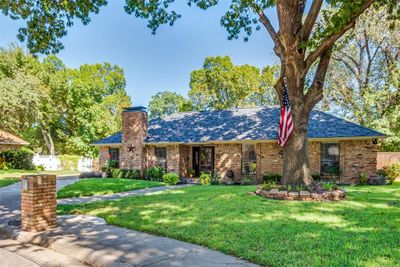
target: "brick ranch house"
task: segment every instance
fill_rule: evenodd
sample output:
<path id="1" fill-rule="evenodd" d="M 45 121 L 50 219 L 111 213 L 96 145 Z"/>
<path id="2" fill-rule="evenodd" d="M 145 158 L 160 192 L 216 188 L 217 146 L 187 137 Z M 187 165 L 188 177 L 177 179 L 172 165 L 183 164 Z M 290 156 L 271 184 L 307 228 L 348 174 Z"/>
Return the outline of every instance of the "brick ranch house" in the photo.
<path id="1" fill-rule="evenodd" d="M 21 138 L 4 131 L 0 130 L 0 152 L 8 150 L 19 149 L 23 146 L 29 145 L 29 143 Z"/>
<path id="2" fill-rule="evenodd" d="M 182 177 L 187 177 L 189 169 L 195 172 L 195 178 L 202 172 L 216 172 L 224 181 L 239 182 L 244 178 L 250 178 L 257 182 L 261 182 L 264 174 L 271 173 L 281 173 L 283 164 L 282 150 L 277 143 L 277 130 L 279 119 L 279 106 L 262 107 L 224 110 L 178 113 L 162 118 L 148 120 L 146 109 L 142 107 L 126 108 L 122 114 L 122 131 L 114 135 L 98 141 L 92 145 L 98 146 L 100 151 L 99 162 L 100 166 L 104 166 L 108 159 L 118 160 L 120 169 L 139 169 L 143 172 L 148 166 L 156 165 L 163 166 L 169 172 L 176 172 Z M 357 183 L 360 173 L 364 173 L 369 177 L 376 177 L 377 151 L 377 142 L 385 136 L 381 133 L 344 120 L 320 111 L 315 110 L 310 114 L 309 125 L 309 142 L 308 151 L 311 169 L 313 173 L 330 174 L 334 173 L 338 174 L 342 183 Z"/>

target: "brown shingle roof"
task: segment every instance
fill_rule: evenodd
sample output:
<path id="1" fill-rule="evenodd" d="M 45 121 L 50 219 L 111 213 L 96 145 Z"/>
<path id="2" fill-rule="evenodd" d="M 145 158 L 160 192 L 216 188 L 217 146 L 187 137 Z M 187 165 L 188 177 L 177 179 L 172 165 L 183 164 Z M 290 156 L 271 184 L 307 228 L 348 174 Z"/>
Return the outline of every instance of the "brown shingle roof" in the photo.
<path id="1" fill-rule="evenodd" d="M 29 143 L 21 138 L 4 131 L 0 130 L 0 144 L 7 144 L 24 145 L 28 145 Z"/>

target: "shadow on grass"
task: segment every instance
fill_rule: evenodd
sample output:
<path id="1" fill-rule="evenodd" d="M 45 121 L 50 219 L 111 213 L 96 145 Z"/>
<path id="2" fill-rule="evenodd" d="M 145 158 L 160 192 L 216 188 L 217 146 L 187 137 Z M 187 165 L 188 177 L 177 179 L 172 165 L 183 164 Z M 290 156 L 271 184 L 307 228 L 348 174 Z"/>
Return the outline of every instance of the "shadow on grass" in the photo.
<path id="1" fill-rule="evenodd" d="M 206 246 L 262 265 L 277 266 L 395 266 L 400 262 L 400 206 L 387 204 L 399 199 L 400 189 L 399 185 L 384 187 L 359 187 L 349 188 L 347 200 L 340 202 L 295 202 L 271 200 L 246 194 L 255 187 L 210 186 L 179 189 L 185 193 L 175 194 L 171 191 L 155 195 L 121 199 L 120 201 L 103 202 L 72 206 L 59 206 L 60 213 L 83 213 L 103 217 L 108 223 L 123 227 L 170 237 Z"/>

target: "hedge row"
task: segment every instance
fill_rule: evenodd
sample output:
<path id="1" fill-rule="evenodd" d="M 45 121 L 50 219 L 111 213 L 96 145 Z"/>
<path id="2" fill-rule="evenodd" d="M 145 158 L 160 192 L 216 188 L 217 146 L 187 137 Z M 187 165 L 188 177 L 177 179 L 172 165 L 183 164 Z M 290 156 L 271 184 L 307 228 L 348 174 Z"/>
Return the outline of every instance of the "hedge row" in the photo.
<path id="1" fill-rule="evenodd" d="M 0 169 L 27 169 L 29 170 L 34 169 L 34 165 L 33 165 L 32 161 L 34 154 L 34 152 L 30 150 L 25 148 L 20 148 L 22 149 L 14 150 L 9 150 L 1 152 L 0 153 Z"/>

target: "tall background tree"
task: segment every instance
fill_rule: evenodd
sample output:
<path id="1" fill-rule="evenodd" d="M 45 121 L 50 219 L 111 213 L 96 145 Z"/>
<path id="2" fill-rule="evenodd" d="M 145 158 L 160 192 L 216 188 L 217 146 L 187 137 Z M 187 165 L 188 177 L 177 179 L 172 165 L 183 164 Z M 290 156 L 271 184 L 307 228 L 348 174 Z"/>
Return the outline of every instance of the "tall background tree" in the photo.
<path id="1" fill-rule="evenodd" d="M 274 50 L 281 62 L 280 76 L 275 87 L 277 94 L 281 100 L 285 77 L 293 113 L 294 131 L 292 137 L 283 150 L 283 183 L 299 183 L 310 184 L 312 180 L 307 153 L 308 147 L 307 135 L 309 114 L 316 104 L 322 100 L 325 78 L 331 59 L 332 50 L 336 42 L 348 31 L 355 26 L 357 18 L 369 8 L 387 8 L 389 13 L 388 20 L 400 19 L 400 7 L 399 0 L 327 0 L 324 8 L 322 0 L 314 0 L 308 5 L 306 0 L 232 0 L 230 6 L 221 20 L 221 25 L 227 29 L 229 39 L 234 39 L 243 34 L 246 41 L 254 30 L 260 30 L 263 26 L 274 42 Z M 13 18 L 21 18 L 27 21 L 27 27 L 20 29 L 19 36 L 21 40 L 27 40 L 28 48 L 33 52 L 58 51 L 63 46 L 56 40 L 66 34 L 66 27 L 72 25 L 72 20 L 76 17 L 87 23 L 91 12 L 98 12 L 100 7 L 107 2 L 99 0 L 95 1 L 83 0 L 58 2 L 41 0 L 35 1 L 15 0 L 17 1 L 1 1 L 0 8 L 4 14 L 9 15 Z M 148 21 L 148 26 L 154 33 L 159 26 L 163 24 L 173 25 L 181 15 L 169 7 L 175 0 L 162 0 L 146 1 L 126 0 L 125 11 Z M 188 5 L 195 5 L 204 10 L 218 4 L 219 0 L 188 0 Z M 278 25 L 273 25 L 266 11 L 271 8 L 275 8 L 278 16 Z M 316 23 L 321 13 L 324 18 L 324 23 Z M 311 78 L 309 73 L 311 68 L 315 68 Z M 306 86 L 308 77 L 311 81 L 310 86 Z"/>
<path id="2" fill-rule="evenodd" d="M 229 56 L 222 57 L 219 56 L 215 57 L 210 57 L 206 58 L 203 64 L 203 68 L 192 72 L 190 76 L 190 87 L 189 96 L 196 110 L 211 109 L 224 109 L 265 105 L 278 103 L 278 99 L 274 91 L 273 87 L 279 74 L 279 70 L 277 66 L 269 66 L 265 67 L 261 70 L 255 66 L 245 65 L 234 65 Z"/>
<path id="3" fill-rule="evenodd" d="M 377 10 L 369 10 L 357 20 L 357 26 L 346 34 L 341 41 L 337 43 L 333 53 L 331 67 L 327 74 L 326 93 L 324 102 L 329 110 L 359 124 L 376 129 L 388 135 L 382 144 L 383 151 L 400 151 L 400 23 L 390 24 L 387 19 L 389 13 L 384 9 Z"/>
<path id="4" fill-rule="evenodd" d="M 221 57 L 222 56 L 206 57 L 202 68 L 191 72 L 188 96 L 186 97 L 174 92 L 168 91 L 160 92 L 153 96 L 149 102 L 148 109 L 150 114 L 149 118 L 163 117 L 177 112 L 201 110 L 238 108 L 278 104 L 279 100 L 274 91 L 274 85 L 279 75 L 279 67 L 276 65 L 264 67 L 262 70 L 254 66 L 247 65 L 234 65 L 229 56 Z"/>
<path id="5" fill-rule="evenodd" d="M 96 153 L 96 149 L 90 146 L 91 142 L 121 130 L 121 114 L 123 108 L 131 105 L 131 101 L 125 90 L 126 84 L 123 70 L 119 67 L 108 63 L 101 64 L 83 65 L 78 69 L 66 68 L 60 59 L 53 55 L 48 56 L 41 61 L 16 46 L 9 49 L 0 49 L 0 100 L 1 128 L 21 135 L 30 142 L 32 147 L 39 152 L 53 154 L 74 154 L 92 156 Z"/>
<path id="6" fill-rule="evenodd" d="M 175 92 L 168 91 L 164 91 L 156 94 L 152 96 L 149 102 L 148 108 L 149 114 L 150 119 L 162 117 L 173 114 L 178 112 L 191 111 L 193 110 L 193 106 L 190 100 Z"/>

